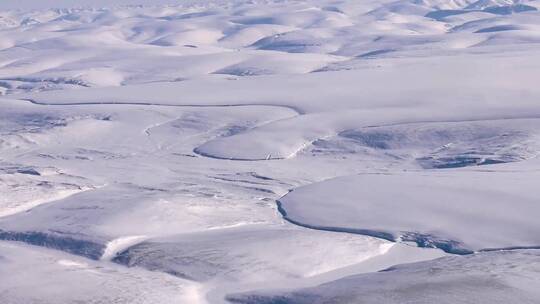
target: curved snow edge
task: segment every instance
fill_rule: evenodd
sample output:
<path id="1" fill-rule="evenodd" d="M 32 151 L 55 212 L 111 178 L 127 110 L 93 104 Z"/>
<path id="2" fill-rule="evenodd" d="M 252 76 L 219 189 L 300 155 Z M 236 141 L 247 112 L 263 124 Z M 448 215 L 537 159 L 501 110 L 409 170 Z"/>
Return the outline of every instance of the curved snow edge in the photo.
<path id="1" fill-rule="evenodd" d="M 466 248 L 458 241 L 441 239 L 435 236 L 427 234 L 423 234 L 415 232 L 404 232 L 397 236 L 393 233 L 382 231 L 368 229 L 325 226 L 312 225 L 303 223 L 288 217 L 287 213 L 281 202 L 278 199 L 276 202 L 278 211 L 286 221 L 298 226 L 310 229 L 333 232 L 356 234 L 378 238 L 393 242 L 412 242 L 416 243 L 418 247 L 425 248 L 437 248 L 442 250 L 447 253 L 461 255 L 472 254 L 475 252 Z M 492 251 L 499 249 L 488 249 Z"/>

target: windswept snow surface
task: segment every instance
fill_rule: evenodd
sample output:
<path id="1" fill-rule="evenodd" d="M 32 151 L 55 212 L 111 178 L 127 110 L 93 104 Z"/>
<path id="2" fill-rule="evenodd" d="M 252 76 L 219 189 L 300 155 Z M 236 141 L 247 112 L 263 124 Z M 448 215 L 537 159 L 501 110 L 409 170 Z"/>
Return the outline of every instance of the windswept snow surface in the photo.
<path id="1" fill-rule="evenodd" d="M 100 263 L 64 253 L 41 248 L 33 248 L 29 246 L 12 242 L 1 242 L 0 247 L 0 274 L 3 278 L 0 287 L 0 302 L 5 303 L 201 303 L 197 297 L 197 290 L 201 288 L 200 284 L 168 276 L 166 274 L 146 271 L 141 269 L 133 270 L 109 263 Z"/>
<path id="2" fill-rule="evenodd" d="M 469 303 L 538 303 L 540 292 L 538 288 L 538 277 L 540 273 L 540 253 L 537 249 L 530 251 L 500 252 L 483 253 L 464 257 L 447 257 L 429 261 L 395 266 L 381 272 L 351 276 L 312 288 L 301 289 L 293 291 L 267 292 L 229 296 L 230 302 L 248 304 L 285 304 L 354 303 Z"/>
<path id="3" fill-rule="evenodd" d="M 540 208 L 540 86 L 540 2 L 535 0 L 361 0 L 201 0 L 179 1 L 24 0 L 0 2 L 0 265 L 0 303 L 227 303 L 355 303 L 454 302 L 487 303 L 508 302 L 539 303 L 537 257 Z M 393 268 L 383 273 L 372 273 L 400 263 L 422 262 Z"/>

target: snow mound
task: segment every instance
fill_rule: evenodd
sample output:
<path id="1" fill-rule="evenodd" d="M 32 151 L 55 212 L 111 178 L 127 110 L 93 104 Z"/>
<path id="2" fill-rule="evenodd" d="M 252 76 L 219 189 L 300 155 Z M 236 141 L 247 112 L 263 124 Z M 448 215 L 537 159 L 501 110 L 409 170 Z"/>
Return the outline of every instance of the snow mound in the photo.
<path id="1" fill-rule="evenodd" d="M 368 238 L 359 238 L 348 235 L 336 235 L 328 232 L 321 234 L 307 230 L 268 229 L 262 230 L 260 226 L 257 230 L 250 229 L 232 228 L 224 231 L 214 230 L 208 232 L 150 240 L 131 247 L 120 253 L 113 261 L 131 267 L 139 266 L 150 270 L 165 272 L 180 277 L 197 281 L 222 280 L 226 281 L 263 282 L 276 281 L 284 279 L 311 277 L 333 270 L 356 264 L 385 253 L 393 246 L 390 242 Z M 268 247 L 282 248 L 278 251 L 266 251 Z M 331 255 L 340 256 L 334 260 L 327 259 Z M 321 245 L 315 244 L 320 241 Z M 307 256 L 311 257 L 308 262 Z"/>
<path id="2" fill-rule="evenodd" d="M 469 253 L 480 250 L 490 250 L 494 248 L 523 248 L 540 246 L 540 240 L 534 231 L 540 228 L 536 216 L 540 209 L 537 199 L 539 195 L 536 181 L 539 177 L 537 172 L 498 172 L 493 169 L 488 171 L 457 171 L 453 170 L 381 174 L 366 174 L 332 179 L 296 189 L 280 199 L 280 207 L 285 218 L 296 223 L 316 229 L 359 233 L 394 240 L 411 241 L 425 247 L 436 247 L 452 253 Z"/>
<path id="3" fill-rule="evenodd" d="M 291 291 L 257 292 L 232 295 L 227 298 L 231 303 L 252 304 L 316 304 L 340 302 L 344 304 L 361 303 L 449 303 L 503 303 L 516 302 L 533 304 L 537 302 L 540 294 L 536 286 L 536 279 L 540 272 L 540 252 L 536 251 L 497 252 L 485 253 L 463 257 L 446 257 L 430 261 L 401 265 L 376 273 L 351 276 L 315 287 Z"/>

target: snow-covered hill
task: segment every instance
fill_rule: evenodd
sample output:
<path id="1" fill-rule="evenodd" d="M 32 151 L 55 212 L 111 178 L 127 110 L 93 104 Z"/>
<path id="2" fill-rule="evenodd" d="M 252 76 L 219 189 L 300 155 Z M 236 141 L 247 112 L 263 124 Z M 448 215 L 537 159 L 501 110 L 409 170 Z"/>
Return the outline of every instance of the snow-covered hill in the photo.
<path id="1" fill-rule="evenodd" d="M 537 262 L 540 192 L 537 186 L 540 148 L 540 11 L 540 1 L 480 0 L 308 0 L 72 1 L 64 0 L 0 2 L 0 303 L 74 303 L 78 302 L 113 303 L 324 303 L 357 303 L 364 293 L 366 303 L 442 302 L 507 303 L 510 298 L 535 304 L 538 272 L 528 266 Z M 379 273 L 375 272 L 398 264 L 420 262 Z"/>
<path id="2" fill-rule="evenodd" d="M 484 253 L 465 257 L 448 257 L 430 261 L 396 266 L 377 273 L 354 276 L 348 277 L 312 288 L 272 295 L 265 294 L 237 295 L 229 297 L 232 303 L 259 304 L 282 303 L 286 304 L 351 303 L 454 303 L 537 303 L 540 296 L 537 283 L 540 262 L 538 251 Z"/>

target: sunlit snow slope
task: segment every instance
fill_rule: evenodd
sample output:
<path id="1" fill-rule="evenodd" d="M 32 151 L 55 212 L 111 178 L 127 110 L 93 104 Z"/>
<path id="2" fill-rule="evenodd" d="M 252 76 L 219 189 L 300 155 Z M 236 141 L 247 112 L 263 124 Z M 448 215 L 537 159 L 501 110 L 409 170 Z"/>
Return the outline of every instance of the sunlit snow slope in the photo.
<path id="1" fill-rule="evenodd" d="M 508 303 L 512 298 L 524 303 L 539 303 L 537 255 L 539 247 L 540 181 L 540 2 L 535 0 L 358 0 L 274 0 L 106 1 L 31 1 L 0 3 L 0 303 L 227 303 L 382 303 Z"/>

